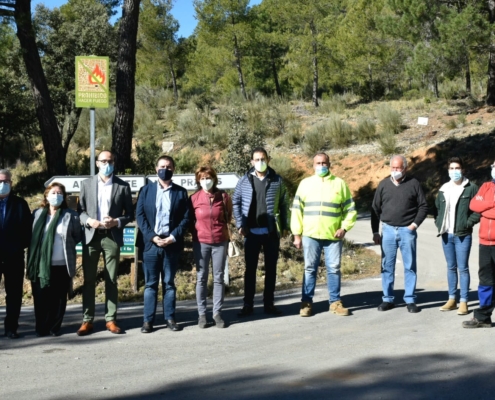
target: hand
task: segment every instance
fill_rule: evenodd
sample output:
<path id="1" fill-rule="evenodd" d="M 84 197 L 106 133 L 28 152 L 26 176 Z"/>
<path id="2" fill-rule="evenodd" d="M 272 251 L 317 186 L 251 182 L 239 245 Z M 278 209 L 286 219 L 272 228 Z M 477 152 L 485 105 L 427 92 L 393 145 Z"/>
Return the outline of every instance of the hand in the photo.
<path id="1" fill-rule="evenodd" d="M 100 221 L 97 220 L 92 218 L 88 218 L 87 220 L 87 224 L 93 228 L 96 229 L 98 229 L 101 225 Z"/>
<path id="2" fill-rule="evenodd" d="M 294 245 L 297 249 L 301 249 L 302 247 L 302 240 L 300 235 L 294 235 L 294 239 L 293 243 Z"/>
<path id="3" fill-rule="evenodd" d="M 105 216 L 103 220 L 103 226 L 107 229 L 114 228 L 112 227 L 118 226 L 118 220 L 113 218 L 109 216 Z"/>
<path id="4" fill-rule="evenodd" d="M 158 236 L 154 236 L 152 240 L 158 247 L 165 247 L 164 242 L 167 239 L 162 239 Z"/>
<path id="5" fill-rule="evenodd" d="M 240 227 L 238 231 L 239 233 L 239 234 L 245 237 L 247 236 L 247 234 L 243 227 L 241 227 L 241 229 Z"/>
<path id="6" fill-rule="evenodd" d="M 174 241 L 172 237 L 170 236 L 164 239 L 162 239 L 162 247 L 165 247 L 173 243 L 174 243 Z"/>
<path id="7" fill-rule="evenodd" d="M 415 231 L 417 229 L 416 226 L 417 225 L 412 224 L 407 227 L 407 228 L 412 231 Z"/>
<path id="8" fill-rule="evenodd" d="M 381 237 L 379 233 L 375 233 L 373 236 L 373 240 L 375 244 L 376 245 L 380 245 L 381 243 Z"/>
<path id="9" fill-rule="evenodd" d="M 335 232 L 335 233 L 334 237 L 339 239 L 343 239 L 346 233 L 346 230 L 342 228 L 341 228 L 339 229 Z"/>

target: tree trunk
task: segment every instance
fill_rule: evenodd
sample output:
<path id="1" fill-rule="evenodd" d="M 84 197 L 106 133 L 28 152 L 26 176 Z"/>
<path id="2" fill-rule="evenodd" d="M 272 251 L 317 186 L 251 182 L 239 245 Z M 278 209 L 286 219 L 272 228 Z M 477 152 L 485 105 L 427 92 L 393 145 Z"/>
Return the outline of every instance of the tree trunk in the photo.
<path id="1" fill-rule="evenodd" d="M 242 70 L 241 65 L 241 56 L 240 51 L 238 45 L 237 37 L 234 33 L 233 42 L 234 40 L 234 53 L 237 71 L 238 71 L 239 85 L 240 83 L 241 92 L 245 100 L 246 99 L 247 101 L 247 96 L 245 88 Z"/>
<path id="2" fill-rule="evenodd" d="M 276 88 L 276 91 L 277 95 L 281 97 L 282 96 L 282 92 L 280 87 L 276 65 L 274 56 L 273 52 L 273 48 L 270 48 L 270 52 L 271 64 L 272 72 Z"/>
<path id="3" fill-rule="evenodd" d="M 138 25 L 140 0 L 124 0 L 123 7 L 123 12 L 119 30 L 119 50 L 117 66 L 116 95 L 116 111 L 112 129 L 112 151 L 115 157 L 115 172 L 122 173 L 131 166 L 131 158 L 135 101 L 136 45 Z"/>
<path id="4" fill-rule="evenodd" d="M 172 80 L 173 89 L 174 99 L 177 104 L 178 98 L 178 92 L 176 78 L 175 72 L 173 67 L 173 63 L 171 57 L 168 57 L 170 72 Z"/>
<path id="5" fill-rule="evenodd" d="M 17 0 L 15 6 L 14 16 L 17 28 L 17 34 L 22 50 L 22 54 L 26 69 L 29 79 L 35 103 L 35 108 L 45 153 L 48 172 L 51 176 L 58 175 L 66 175 L 67 173 L 65 154 L 62 144 L 60 131 L 58 127 L 48 87 L 42 66 L 37 46 L 31 18 L 31 0 Z"/>
<path id="6" fill-rule="evenodd" d="M 75 108 L 70 112 L 68 116 L 67 129 L 64 140 L 63 145 L 64 151 L 66 155 L 70 143 L 77 130 L 80 118 L 82 112 L 82 108 Z"/>
<path id="7" fill-rule="evenodd" d="M 440 98 L 439 97 L 438 80 L 436 74 L 435 74 L 432 79 L 432 87 L 434 94 L 436 98 Z"/>
<path id="8" fill-rule="evenodd" d="M 472 90 L 471 84 L 471 80 L 470 63 L 469 54 L 467 54 L 466 57 L 466 68 L 465 75 L 466 87 L 466 91 L 468 95 L 471 95 L 471 88 Z"/>
<path id="9" fill-rule="evenodd" d="M 491 38 L 488 67 L 488 76 L 487 89 L 486 104 L 489 106 L 495 106 L 495 46 L 493 32 Z M 489 18 L 489 22 L 493 25 L 495 21 L 495 0 L 488 0 Z"/>
<path id="10" fill-rule="evenodd" d="M 313 21 L 311 21 L 310 26 L 311 32 L 313 37 L 312 40 L 312 49 L 313 55 L 312 59 L 313 73 L 313 83 L 312 100 L 315 107 L 319 107 L 318 98 L 318 60 L 317 53 L 318 49 L 316 37 L 316 28 Z"/>
<path id="11" fill-rule="evenodd" d="M 373 74 L 371 64 L 369 64 L 368 67 L 369 80 L 370 98 L 371 101 L 374 101 L 373 90 Z"/>

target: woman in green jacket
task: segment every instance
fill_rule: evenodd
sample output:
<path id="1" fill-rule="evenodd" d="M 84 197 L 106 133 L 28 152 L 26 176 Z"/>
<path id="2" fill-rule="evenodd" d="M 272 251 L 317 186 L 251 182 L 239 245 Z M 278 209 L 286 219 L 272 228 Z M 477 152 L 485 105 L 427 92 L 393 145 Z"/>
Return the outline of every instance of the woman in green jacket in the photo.
<path id="1" fill-rule="evenodd" d="M 458 157 L 451 157 L 448 161 L 448 170 L 450 181 L 444 184 L 440 189 L 435 202 L 437 214 L 435 222 L 442 240 L 442 245 L 447 263 L 447 275 L 449 298 L 446 304 L 441 307 L 439 311 L 446 311 L 457 310 L 457 314 L 464 315 L 468 313 L 468 298 L 470 279 L 469 267 L 468 263 L 472 241 L 472 228 L 480 219 L 480 215 L 469 209 L 469 203 L 478 191 L 478 187 L 467 179 L 464 175 L 464 165 L 462 159 Z M 460 280 L 460 299 L 459 308 L 457 308 L 456 296 L 458 280 Z"/>

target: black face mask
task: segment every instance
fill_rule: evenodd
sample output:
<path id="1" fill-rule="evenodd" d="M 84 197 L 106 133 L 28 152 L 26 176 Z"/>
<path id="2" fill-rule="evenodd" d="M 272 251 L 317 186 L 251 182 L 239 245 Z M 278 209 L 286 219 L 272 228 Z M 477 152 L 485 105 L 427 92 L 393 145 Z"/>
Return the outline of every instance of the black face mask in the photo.
<path id="1" fill-rule="evenodd" d="M 171 180 L 172 176 L 173 176 L 173 172 L 172 170 L 164 169 L 159 169 L 157 175 L 158 173 L 158 177 L 163 181 L 166 181 Z"/>

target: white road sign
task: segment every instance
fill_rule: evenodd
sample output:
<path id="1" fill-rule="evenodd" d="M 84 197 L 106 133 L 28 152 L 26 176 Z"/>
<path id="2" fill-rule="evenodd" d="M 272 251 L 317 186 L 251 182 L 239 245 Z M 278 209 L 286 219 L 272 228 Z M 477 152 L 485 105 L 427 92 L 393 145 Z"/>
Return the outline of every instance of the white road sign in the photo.
<path id="1" fill-rule="evenodd" d="M 177 174 L 172 176 L 172 180 L 174 183 L 183 187 L 189 191 L 197 190 L 197 187 L 194 174 Z M 232 173 L 217 173 L 218 183 L 218 189 L 234 189 L 236 186 L 239 178 L 236 174 Z M 156 175 L 147 176 L 148 181 L 154 182 L 158 179 Z"/>
<path id="2" fill-rule="evenodd" d="M 57 176 L 53 177 L 45 183 L 45 187 L 46 187 L 53 182 L 61 183 L 65 186 L 67 193 L 76 193 L 80 192 L 81 182 L 91 177 L 89 174 L 84 176 Z M 123 175 L 118 177 L 129 183 L 132 192 L 138 192 L 142 186 L 146 185 L 146 178 L 143 176 L 133 176 L 129 175 L 127 176 Z"/>

